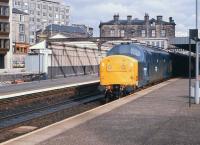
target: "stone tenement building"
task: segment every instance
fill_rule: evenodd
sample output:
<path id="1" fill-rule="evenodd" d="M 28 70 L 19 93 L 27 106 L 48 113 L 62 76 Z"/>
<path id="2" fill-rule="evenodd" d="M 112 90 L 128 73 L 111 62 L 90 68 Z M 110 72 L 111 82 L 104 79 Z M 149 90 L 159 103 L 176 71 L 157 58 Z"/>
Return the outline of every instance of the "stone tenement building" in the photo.
<path id="1" fill-rule="evenodd" d="M 68 25 L 69 23 L 69 15 L 70 7 L 63 2 L 65 1 L 59 0 L 13 0 L 13 8 L 15 8 L 29 14 L 29 35 L 30 35 L 29 39 L 30 45 L 32 45 L 36 43 L 36 31 L 42 29 L 51 24 Z"/>
<path id="2" fill-rule="evenodd" d="M 27 52 L 29 45 L 29 14 L 26 13 L 22 11 L 15 8 L 13 8 L 12 11 L 12 28 L 12 33 L 13 47 L 14 53 L 27 53 Z"/>
<path id="3" fill-rule="evenodd" d="M 157 16 L 157 19 L 151 18 L 153 19 L 150 19 L 148 14 L 145 14 L 144 19 L 145 20 L 133 19 L 132 20 L 132 16 L 128 15 L 126 20 L 120 20 L 119 15 L 114 15 L 113 20 L 106 22 L 101 22 L 99 27 L 100 29 L 100 37 L 120 37 L 135 38 L 139 37 L 140 38 L 168 38 L 175 37 L 175 25 L 176 25 L 172 17 L 169 17 L 169 21 L 164 21 L 162 16 Z"/>

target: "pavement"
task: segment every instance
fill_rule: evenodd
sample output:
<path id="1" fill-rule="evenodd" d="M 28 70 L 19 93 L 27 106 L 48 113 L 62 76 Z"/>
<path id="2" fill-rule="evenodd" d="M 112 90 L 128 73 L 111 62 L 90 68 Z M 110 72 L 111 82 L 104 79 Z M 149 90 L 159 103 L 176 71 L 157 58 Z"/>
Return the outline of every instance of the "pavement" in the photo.
<path id="1" fill-rule="evenodd" d="M 3 145 L 42 145 L 196 145 L 200 144 L 200 105 L 193 105 L 189 109 L 187 96 L 188 92 L 188 80 L 184 79 L 174 79 L 146 89 L 131 96 L 129 96 L 95 109 L 57 123 L 50 126 L 31 133 L 16 139 L 4 143 Z"/>
<path id="2" fill-rule="evenodd" d="M 99 77 L 96 75 L 86 75 L 84 76 L 77 76 L 64 78 L 49 80 L 36 81 L 19 84 L 5 85 L 1 86 L 0 84 L 0 98 L 1 100 L 1 96 L 10 95 L 14 95 L 18 93 L 31 91 L 35 91 L 45 89 L 58 87 L 64 85 L 69 85 L 74 84 L 87 82 L 94 81 L 99 81 Z"/>

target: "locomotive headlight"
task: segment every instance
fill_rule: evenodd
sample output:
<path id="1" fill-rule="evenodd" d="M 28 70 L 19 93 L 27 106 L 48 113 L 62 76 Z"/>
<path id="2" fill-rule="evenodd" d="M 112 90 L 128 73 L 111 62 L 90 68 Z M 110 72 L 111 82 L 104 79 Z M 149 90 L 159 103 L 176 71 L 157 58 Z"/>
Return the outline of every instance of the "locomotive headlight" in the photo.
<path id="1" fill-rule="evenodd" d="M 107 70 L 109 71 L 113 68 L 112 67 L 109 63 L 107 66 Z"/>
<path id="2" fill-rule="evenodd" d="M 121 67 L 122 70 L 125 70 L 126 68 L 127 67 L 123 64 Z"/>
<path id="3" fill-rule="evenodd" d="M 103 63 L 100 65 L 103 67 L 106 65 Z"/>

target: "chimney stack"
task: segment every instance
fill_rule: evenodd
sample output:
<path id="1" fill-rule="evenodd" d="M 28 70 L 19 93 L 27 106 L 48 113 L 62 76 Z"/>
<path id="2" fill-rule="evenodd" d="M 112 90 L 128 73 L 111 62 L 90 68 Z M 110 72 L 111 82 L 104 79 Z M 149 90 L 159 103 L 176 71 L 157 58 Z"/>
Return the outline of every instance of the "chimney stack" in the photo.
<path id="1" fill-rule="evenodd" d="M 144 18 L 145 22 L 149 21 L 149 17 L 148 13 L 145 13 L 145 14 Z"/>
<path id="2" fill-rule="evenodd" d="M 174 21 L 172 17 L 169 17 L 169 21 L 170 23 L 174 23 Z"/>
<path id="3" fill-rule="evenodd" d="M 114 21 L 118 21 L 119 19 L 119 14 L 116 15 L 116 13 L 113 17 Z"/>
<path id="4" fill-rule="evenodd" d="M 127 20 L 129 23 L 132 19 L 132 16 L 130 15 L 127 16 Z"/>
<path id="5" fill-rule="evenodd" d="M 157 16 L 157 21 L 160 22 L 162 21 L 163 17 L 164 16 Z"/>

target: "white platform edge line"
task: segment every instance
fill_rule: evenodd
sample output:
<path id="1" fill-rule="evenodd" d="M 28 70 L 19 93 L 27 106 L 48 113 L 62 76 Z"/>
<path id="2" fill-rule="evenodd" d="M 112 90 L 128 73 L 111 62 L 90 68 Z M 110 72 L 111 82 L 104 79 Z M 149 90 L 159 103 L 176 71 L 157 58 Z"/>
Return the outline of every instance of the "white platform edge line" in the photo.
<path id="1" fill-rule="evenodd" d="M 6 95 L 0 96 L 0 100 L 10 98 L 17 97 L 30 94 L 38 93 L 48 91 L 59 89 L 67 88 L 71 87 L 84 85 L 89 84 L 97 83 L 101 81 L 98 80 L 93 80 L 95 81 L 91 81 L 79 83 L 65 85 L 54 87 L 42 89 L 29 91 L 17 93 L 10 94 Z"/>
<path id="2" fill-rule="evenodd" d="M 92 112 L 93 112 L 100 109 L 105 107 L 119 102 L 119 101 L 123 101 L 123 100 L 127 99 L 129 100 L 122 104 L 122 105 L 126 104 L 131 101 L 134 101 L 141 97 L 145 96 L 146 94 L 154 91 L 161 88 L 174 82 L 178 80 L 180 80 L 175 78 L 176 79 L 171 79 L 164 82 L 160 83 L 156 85 L 145 89 L 141 91 L 138 91 L 144 93 L 144 94 L 139 95 L 135 97 L 132 96 L 135 94 L 132 94 L 128 96 L 114 101 L 98 107 L 87 111 L 80 114 L 78 114 L 69 118 L 65 119 L 50 125 L 39 129 L 26 134 L 9 140 L 5 142 L 0 143 L 0 145 L 10 145 L 10 143 L 12 144 L 14 142 L 19 140 L 22 141 L 23 139 L 24 138 L 34 134 L 42 131 L 54 126 L 56 126 L 65 122 L 79 117 L 89 113 Z M 148 92 L 145 93 L 145 91 L 147 91 L 148 89 Z M 136 92 L 136 96 L 137 94 L 139 92 Z M 121 106 L 121 105 L 117 107 L 117 108 Z"/>

